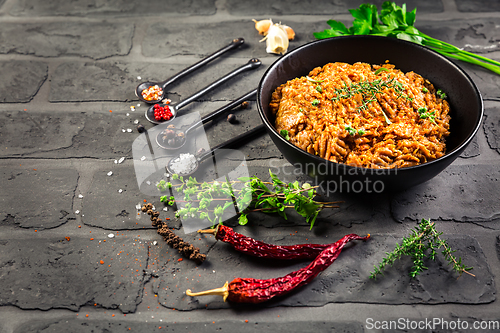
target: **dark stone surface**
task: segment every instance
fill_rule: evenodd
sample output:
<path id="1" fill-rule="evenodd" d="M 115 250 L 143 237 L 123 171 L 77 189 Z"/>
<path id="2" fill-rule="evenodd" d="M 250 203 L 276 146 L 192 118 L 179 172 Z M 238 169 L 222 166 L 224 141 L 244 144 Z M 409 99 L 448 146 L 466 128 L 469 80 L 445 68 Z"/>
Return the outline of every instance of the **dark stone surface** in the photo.
<path id="1" fill-rule="evenodd" d="M 395 237 L 373 234 L 371 239 L 366 242 L 355 241 L 345 248 L 333 265 L 319 275 L 309 284 L 284 296 L 258 305 L 259 307 L 292 306 L 320 306 L 334 302 L 357 302 L 383 304 L 434 304 L 453 303 L 472 304 L 489 303 L 496 299 L 496 291 L 493 277 L 483 252 L 477 241 L 469 236 L 448 237 L 448 242 L 452 249 L 457 249 L 456 256 L 461 258 L 466 265 L 474 267 L 475 278 L 463 275 L 460 279 L 448 268 L 444 258 L 426 262 L 427 270 L 413 280 L 408 275 L 412 260 L 403 259 L 387 270 L 383 276 L 373 280 L 368 278 L 374 266 L 381 261 L 385 253 L 393 250 L 395 246 Z M 191 263 L 171 261 L 167 268 L 160 271 L 158 279 L 154 281 L 153 289 L 158 295 L 160 304 L 168 308 L 187 310 L 206 308 L 211 309 L 237 307 L 237 304 L 223 303 L 221 296 L 209 296 L 189 297 L 185 295 L 185 290 L 190 289 L 194 292 L 220 287 L 227 281 L 231 281 L 236 277 L 250 277 L 264 279 L 282 276 L 305 266 L 310 262 L 280 262 L 247 256 L 235 251 L 227 244 L 217 242 L 208 251 L 207 260 L 198 267 Z M 278 239 L 259 239 L 265 242 L 277 244 L 326 243 L 326 239 L 315 239 L 312 235 L 307 240 L 300 236 L 282 234 Z"/>
<path id="2" fill-rule="evenodd" d="M 475 165 L 452 165 L 430 181 L 394 196 L 391 207 L 395 220 L 404 221 L 405 219 L 416 220 L 423 218 L 435 220 L 470 221 L 491 221 L 499 217 L 499 209 L 496 194 L 500 179 L 500 171 L 496 165 L 482 164 Z"/>
<path id="3" fill-rule="evenodd" d="M 485 116 L 483 124 L 484 132 L 486 136 L 487 141 L 490 148 L 495 150 L 500 154 L 500 133 L 499 129 L 500 123 L 500 118 L 499 114 L 500 110 L 500 107 L 495 107 L 491 108 L 485 108 Z"/>
<path id="4" fill-rule="evenodd" d="M 126 67 L 124 64 L 107 62 L 103 63 L 86 63 L 66 62 L 58 66 L 55 70 L 54 76 L 51 83 L 49 101 L 52 102 L 72 101 L 76 102 L 85 101 L 129 101 L 135 99 L 134 90 L 137 83 L 135 78 L 130 76 Z"/>
<path id="5" fill-rule="evenodd" d="M 104 4 L 94 0 L 86 0 L 71 4 L 63 0 L 53 1 L 49 2 L 33 0 L 22 0 L 16 2 L 10 12 L 11 15 L 18 16 L 94 16 L 105 17 L 110 15 L 117 16 L 124 16 L 145 15 L 153 13 L 170 16 L 185 15 L 213 15 L 215 12 L 214 0 L 190 1 L 185 1 L 179 0 L 160 2 L 152 0 L 137 2 L 132 2 L 120 0 L 107 1 Z"/>
<path id="6" fill-rule="evenodd" d="M 28 24 L 0 24 L 0 54 L 12 54 L 33 55 L 41 57 L 74 56 L 80 56 L 95 59 L 101 59 L 116 55 L 122 56 L 127 54 L 132 46 L 132 38 L 134 31 L 134 24 L 122 24 L 103 22 L 81 23 L 76 25 L 71 22 L 52 22 L 50 23 Z M 109 35 L 115 36 L 110 40 Z"/>
<path id="7" fill-rule="evenodd" d="M 214 23 L 204 23 L 196 26 L 197 33 L 194 35 L 182 27 L 172 22 L 165 21 L 156 23 L 149 26 L 147 35 L 143 42 L 142 52 L 146 57 L 167 58 L 176 55 L 193 54 L 202 56 L 206 56 L 214 52 L 220 48 L 230 43 L 231 38 L 244 38 L 245 43 L 236 50 L 229 51 L 224 57 L 239 58 L 269 58 L 273 59 L 279 56 L 266 53 L 266 46 L 265 41 L 259 42 L 263 38 L 254 27 L 254 22 L 238 20 L 238 21 Z M 292 27 L 296 33 L 294 40 L 289 41 L 289 47 L 288 52 L 305 43 L 316 40 L 312 33 L 313 31 L 321 31 L 330 27 L 325 22 L 321 21 L 311 23 L 306 23 L 293 19 L 282 20 L 281 23 Z M 217 44 L 213 44 L 208 47 L 203 41 L 208 39 L 216 40 Z M 224 39 L 219 36 L 231 36 Z M 254 5 L 249 2 L 248 5 Z"/>
<path id="8" fill-rule="evenodd" d="M 336 332 L 343 333 L 364 332 L 361 324 L 330 321 L 306 321 L 268 322 L 246 322 L 242 320 L 232 320 L 226 319 L 208 323 L 195 322 L 179 323 L 168 323 L 156 322 L 158 323 L 117 322 L 113 320 L 96 320 L 84 321 L 76 319 L 70 319 L 62 318 L 53 320 L 40 322 L 29 322 L 23 325 L 13 333 L 28 333 L 35 332 L 39 333 L 50 332 L 71 333 L 112 332 L 133 331 L 162 332 L 166 331 L 173 332 L 188 332 L 205 333 L 217 331 L 230 332 L 237 328 L 238 333 L 247 333 L 259 331 L 273 332 L 277 331 L 290 332 L 304 332 L 309 330 L 313 330 L 317 332 Z"/>
<path id="9" fill-rule="evenodd" d="M 171 65 L 129 64 L 118 62 L 83 63 L 67 62 L 57 67 L 51 83 L 49 101 L 54 102 L 70 101 L 74 102 L 89 101 L 116 101 L 121 102 L 137 100 L 134 92 L 137 85 L 143 81 L 165 80 L 190 65 Z M 228 73 L 246 64 L 250 57 L 237 64 L 221 63 L 215 65 L 211 64 L 200 71 L 179 82 L 176 86 L 167 89 L 169 98 L 176 102 L 191 96 Z M 258 68 L 241 74 L 218 87 L 213 91 L 201 97 L 200 101 L 213 100 L 232 100 L 257 87 L 259 80 L 265 69 L 263 65 Z M 136 76 L 140 76 L 144 80 L 138 80 Z M 184 108 L 189 110 L 189 105 Z M 193 75 L 196 79 L 192 81 Z"/>
<path id="10" fill-rule="evenodd" d="M 290 1 L 282 0 L 270 2 L 262 0 L 249 2 L 234 0 L 229 0 L 227 7 L 231 14 L 236 15 L 264 15 L 266 19 L 271 15 L 322 15 L 326 13 L 331 15 L 338 14 L 344 14 L 348 12 L 348 9 L 358 8 L 364 1 L 360 0 L 350 1 L 333 1 L 318 3 L 311 1 Z M 407 5 L 407 10 L 413 10 L 413 8 L 418 7 L 419 13 L 443 12 L 443 6 L 441 1 L 430 1 L 432 0 L 420 1 L 411 0 L 405 2 Z M 380 9 L 383 2 L 383 0 L 370 1 Z"/>
<path id="11" fill-rule="evenodd" d="M 462 158 L 469 158 L 476 157 L 480 155 L 481 149 L 480 145 L 478 141 L 478 135 L 482 135 L 479 132 L 471 141 L 467 147 L 460 156 Z"/>
<path id="12" fill-rule="evenodd" d="M 447 22 L 433 22 L 417 20 L 415 26 L 422 32 L 434 38 L 445 41 L 459 48 L 463 48 L 468 51 L 480 54 L 494 52 L 499 50 L 498 41 L 500 37 L 500 30 L 497 28 L 500 21 L 499 17 L 494 17 L 471 20 L 459 20 L 456 22 L 445 21 Z"/>
<path id="13" fill-rule="evenodd" d="M 0 73 L 2 73 L 2 79 L 0 82 L 0 102 L 5 103 L 25 103 L 31 101 L 47 78 L 48 74 L 48 66 L 45 62 L 25 60 L 15 60 L 13 61 L 0 61 Z"/>
<path id="14" fill-rule="evenodd" d="M 500 308 L 495 295 L 500 276 L 499 189 L 500 142 L 498 138 L 500 89 L 499 76 L 480 67 L 454 60 L 476 83 L 485 102 L 484 126 L 461 156 L 450 167 L 429 182 L 403 192 L 372 195 L 339 192 L 320 184 L 321 200 L 338 201 L 338 207 L 321 211 L 312 230 L 303 217 L 289 209 L 285 220 L 276 214 L 250 213 L 248 225 L 239 226 L 234 210 L 224 216 L 224 223 L 251 237 L 276 244 L 329 243 L 348 233 L 372 233 L 371 241 L 350 243 L 336 262 L 308 285 L 281 298 L 254 307 L 223 303 L 220 297 L 185 297 L 187 287 L 197 291 L 218 287 L 238 276 L 266 278 L 279 277 L 308 264 L 309 260 L 283 263 L 244 256 L 224 244 L 193 232 L 186 234 L 187 220 L 174 218 L 174 210 L 164 211 L 154 181 L 164 176 L 163 166 L 171 156 L 154 145 L 151 154 L 145 138 L 135 130 L 139 121 L 154 140 L 159 129 L 143 117 L 147 106 L 139 102 L 133 91 L 141 81 L 167 79 L 240 36 L 246 43 L 237 50 L 233 50 L 167 88 L 168 97 L 176 104 L 256 56 L 265 64 L 230 81 L 182 109 L 182 115 L 199 118 L 257 87 L 264 72 L 280 56 L 267 53 L 251 19 L 270 19 L 291 26 L 296 34 L 289 51 L 315 39 L 312 32 L 328 29 L 327 19 L 340 20 L 350 27 L 353 19 L 348 10 L 367 1 L 357 0 L 313 1 L 169 0 L 122 1 L 0 0 L 0 200 L 0 333 L 47 331 L 68 332 L 176 331 L 181 332 L 329 331 L 369 332 L 365 319 L 404 318 L 422 320 L 429 318 L 472 320 L 494 319 Z M 496 3 L 484 1 L 446 0 L 407 1 L 407 11 L 417 7 L 416 27 L 434 37 L 499 61 L 500 20 Z M 410 258 L 404 258 L 377 280 L 367 278 L 371 270 L 409 231 L 422 218 L 430 218 L 476 277 L 452 274 L 440 254 L 437 262 L 425 262 L 429 269 L 416 279 L 409 279 Z M 211 180 L 246 162 L 248 173 L 269 180 L 269 168 L 283 180 L 318 183 L 287 163 L 266 133 L 244 142 L 223 158 L 218 154 L 216 166 L 198 174 Z M 261 123 L 253 100 L 248 109 L 235 109 L 236 123 L 228 123 L 224 115 L 204 127 L 186 149 L 214 146 Z M 148 215 L 136 209 L 146 200 L 152 202 L 173 232 L 208 255 L 206 262 L 197 265 L 165 242 L 155 230 Z M 137 158 L 144 156 L 146 178 L 137 185 Z M 133 154 L 136 147 L 142 148 L 141 155 Z M 152 161 L 158 165 L 150 174 Z M 380 8 L 383 0 L 373 1 Z"/>
<path id="15" fill-rule="evenodd" d="M 500 3 L 495 1 L 481 0 L 474 1 L 460 0 L 455 0 L 456 5 L 458 10 L 462 12 L 496 12 L 500 11 Z"/>
<path id="16" fill-rule="evenodd" d="M 68 242 L 64 237 L 57 238 L 51 237 L 30 239 L 28 247 L 25 239 L 0 239 L 0 282 L 3 287 L 0 291 L 0 305 L 13 305 L 22 309 L 36 309 L 47 310 L 53 308 L 76 310 L 87 304 L 109 309 L 118 309 L 125 313 L 134 312 L 141 299 L 144 285 L 148 278 L 144 272 L 148 262 L 148 246 L 141 240 L 118 235 L 105 241 L 107 237 L 102 235 L 98 236 L 94 233 L 85 238 L 72 237 Z M 94 241 L 89 239 L 95 237 Z"/>
<path id="17" fill-rule="evenodd" d="M 130 157 L 132 143 L 138 134 L 133 120 L 142 119 L 143 113 L 138 110 L 133 112 L 128 108 L 105 113 L 76 113 L 54 112 L 49 113 L 35 112 L 7 112 L 0 114 L 0 143 L 3 148 L 0 152 L 0 156 L 11 157 L 19 156 L 69 158 L 73 157 L 82 158 L 111 158 L 118 159 L 123 156 Z"/>
<path id="18" fill-rule="evenodd" d="M 142 206 L 145 200 L 152 202 L 157 206 L 163 217 L 168 217 L 173 219 L 174 214 L 171 208 L 168 212 L 162 211 L 164 205 L 158 201 L 159 195 L 155 197 L 145 195 L 140 192 L 132 165 L 128 160 L 120 164 L 110 164 L 109 169 L 102 169 L 95 172 L 92 177 L 92 182 L 90 187 L 83 199 L 84 210 L 82 210 L 82 220 L 84 224 L 96 227 L 113 230 L 136 229 L 152 228 L 149 216 L 140 212 L 136 207 L 138 205 Z M 109 171 L 113 173 L 108 176 Z"/>
<path id="19" fill-rule="evenodd" d="M 15 169 L 3 169 L 0 174 L 0 189 L 0 203 L 2 207 L 0 214 L 0 225 L 16 225 L 24 228 L 47 229 L 60 226 L 75 218 L 73 210 L 73 204 L 78 178 L 78 172 L 73 169 L 28 169 L 21 164 Z"/>

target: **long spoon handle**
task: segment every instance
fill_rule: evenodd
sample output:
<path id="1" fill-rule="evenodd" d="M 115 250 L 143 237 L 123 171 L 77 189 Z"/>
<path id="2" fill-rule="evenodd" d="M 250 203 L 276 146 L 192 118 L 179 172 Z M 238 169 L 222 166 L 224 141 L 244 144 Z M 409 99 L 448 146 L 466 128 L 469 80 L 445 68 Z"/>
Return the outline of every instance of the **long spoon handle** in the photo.
<path id="1" fill-rule="evenodd" d="M 221 149 L 233 147 L 257 135 L 265 129 L 264 124 L 261 124 L 248 131 L 237 136 L 218 145 L 214 147 L 209 151 L 202 154 L 198 157 L 198 162 L 201 163 L 209 157 L 216 154 Z"/>
<path id="2" fill-rule="evenodd" d="M 196 63 L 176 74 L 159 85 L 161 85 L 162 89 L 171 84 L 182 77 L 191 73 L 213 60 L 225 53 L 235 48 L 236 48 L 244 43 L 244 39 L 242 38 L 232 39 L 231 43 L 210 55 Z"/>
<path id="3" fill-rule="evenodd" d="M 236 69 L 217 80 L 184 100 L 180 102 L 176 105 L 176 109 L 179 109 L 197 99 L 203 95 L 209 92 L 213 89 L 243 72 L 247 70 L 254 69 L 260 66 L 262 62 L 258 59 L 254 58 L 250 60 L 246 64 Z"/>
<path id="4" fill-rule="evenodd" d="M 203 117 L 198 121 L 194 123 L 184 132 L 186 136 L 190 131 L 199 127 L 227 111 L 232 109 L 239 105 L 245 101 L 249 100 L 255 97 L 258 89 L 255 89 L 242 96 L 228 104 L 210 113 Z"/>

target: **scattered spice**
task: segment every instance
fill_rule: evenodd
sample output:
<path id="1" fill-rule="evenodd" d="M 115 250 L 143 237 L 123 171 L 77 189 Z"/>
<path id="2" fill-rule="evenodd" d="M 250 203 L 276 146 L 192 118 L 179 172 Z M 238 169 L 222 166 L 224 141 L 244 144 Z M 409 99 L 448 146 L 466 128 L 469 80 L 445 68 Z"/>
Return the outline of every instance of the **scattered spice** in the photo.
<path id="1" fill-rule="evenodd" d="M 170 120 L 173 116 L 173 115 L 168 105 L 163 106 L 159 104 L 155 104 L 153 107 L 155 121 L 166 121 Z"/>
<path id="2" fill-rule="evenodd" d="M 66 236 L 65 239 L 68 241 L 70 241 L 70 237 Z"/>
<path id="3" fill-rule="evenodd" d="M 267 301 L 277 296 L 281 296 L 293 290 L 309 283 L 320 273 L 331 265 L 337 258 L 345 245 L 352 240 L 365 240 L 369 239 L 370 235 L 363 237 L 353 234 L 349 234 L 331 245 L 320 253 L 309 265 L 299 270 L 290 273 L 282 277 L 264 280 L 251 278 L 236 278 L 229 283 L 227 281 L 223 287 L 211 290 L 195 293 L 188 289 L 186 295 L 191 296 L 214 295 L 218 295 L 222 296 L 224 301 L 228 300 L 233 302 L 244 303 L 259 303 Z"/>
<path id="4" fill-rule="evenodd" d="M 163 92 L 162 88 L 157 85 L 153 85 L 155 86 L 150 86 L 142 91 L 141 94 L 144 100 L 151 101 L 158 100 L 162 97 L 163 93 Z"/>
<path id="5" fill-rule="evenodd" d="M 154 211 L 152 203 L 147 203 L 142 206 L 141 210 L 149 215 L 152 222 L 152 226 L 157 228 L 157 231 L 169 245 L 178 250 L 178 252 L 182 254 L 186 257 L 200 264 L 206 259 L 206 255 L 199 252 L 201 250 L 185 241 L 168 228 L 168 224 L 162 221 L 159 216 L 161 214 L 157 211 Z M 178 261 L 182 261 L 182 258 L 178 260 Z"/>

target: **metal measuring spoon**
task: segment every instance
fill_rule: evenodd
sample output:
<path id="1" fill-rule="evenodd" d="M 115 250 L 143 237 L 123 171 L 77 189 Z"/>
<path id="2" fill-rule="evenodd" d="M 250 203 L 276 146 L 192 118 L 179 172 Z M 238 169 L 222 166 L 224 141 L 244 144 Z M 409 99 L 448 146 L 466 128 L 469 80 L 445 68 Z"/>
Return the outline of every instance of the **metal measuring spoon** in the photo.
<path id="1" fill-rule="evenodd" d="M 244 102 L 255 97 L 258 89 L 254 89 L 230 103 L 212 112 L 191 125 L 185 130 L 179 130 L 171 125 L 172 127 L 159 132 L 156 137 L 156 143 L 162 148 L 166 150 L 176 150 L 184 146 L 189 137 L 189 133 L 199 127 L 227 111 L 232 109 Z"/>
<path id="2" fill-rule="evenodd" d="M 232 78 L 243 72 L 247 70 L 254 69 L 261 65 L 261 60 L 254 58 L 252 58 L 244 65 L 236 69 L 194 94 L 182 101 L 176 104 L 168 104 L 172 117 L 168 120 L 161 121 L 157 121 L 154 116 L 154 109 L 155 105 L 159 105 L 163 107 L 167 104 L 156 104 L 151 106 L 146 110 L 145 115 L 147 120 L 155 124 L 160 124 L 172 121 L 176 116 L 179 110 L 180 109 L 220 85 Z"/>
<path id="3" fill-rule="evenodd" d="M 219 150 L 233 146 L 240 143 L 265 130 L 264 123 L 248 131 L 222 143 L 214 147 L 210 151 L 195 155 L 190 153 L 184 153 L 172 158 L 166 166 L 167 173 L 176 174 L 180 176 L 188 176 L 194 174 L 199 168 L 202 163 L 214 155 L 216 155 Z"/>
<path id="4" fill-rule="evenodd" d="M 149 104 L 157 103 L 164 99 L 165 99 L 165 88 L 173 83 L 179 79 L 189 74 L 211 61 L 228 51 L 236 48 L 244 43 L 244 38 L 236 38 L 238 39 L 233 39 L 231 43 L 205 58 L 176 74 L 170 78 L 164 81 L 160 82 L 149 82 L 149 81 L 140 83 L 136 88 L 135 93 L 138 98 L 142 101 Z M 147 89 L 151 86 L 157 86 L 162 89 L 161 94 L 158 99 L 150 100 L 143 99 L 142 92 Z"/>

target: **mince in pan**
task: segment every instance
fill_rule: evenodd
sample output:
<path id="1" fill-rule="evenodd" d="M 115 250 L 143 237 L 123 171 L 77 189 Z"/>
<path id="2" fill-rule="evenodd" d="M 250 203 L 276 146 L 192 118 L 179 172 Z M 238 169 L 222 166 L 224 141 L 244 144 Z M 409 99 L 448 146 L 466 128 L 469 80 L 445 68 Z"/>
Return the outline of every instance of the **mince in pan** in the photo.
<path id="1" fill-rule="evenodd" d="M 273 92 L 270 107 L 276 118 L 275 125 L 277 131 L 289 138 L 290 142 L 302 149 L 330 161 L 368 168 L 395 168 L 413 166 L 436 159 L 444 155 L 446 150 L 445 139 L 449 134 L 449 105 L 444 94 L 436 90 L 430 82 L 414 72 L 403 73 L 390 64 L 380 66 L 363 63 L 350 64 L 337 62 L 313 69 L 308 76 L 291 80 L 280 86 Z"/>

